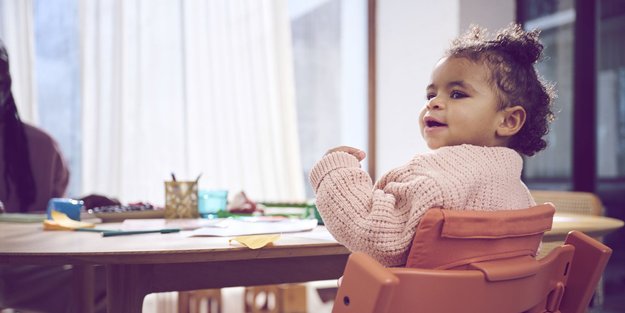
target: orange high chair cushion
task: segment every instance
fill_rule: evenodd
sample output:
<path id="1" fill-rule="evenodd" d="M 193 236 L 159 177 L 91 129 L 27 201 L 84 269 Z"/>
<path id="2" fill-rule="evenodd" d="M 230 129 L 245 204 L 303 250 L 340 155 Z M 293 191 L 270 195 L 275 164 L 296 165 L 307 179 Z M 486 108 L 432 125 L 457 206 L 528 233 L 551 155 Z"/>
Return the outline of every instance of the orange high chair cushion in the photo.
<path id="1" fill-rule="evenodd" d="M 551 229 L 555 207 L 550 203 L 546 203 L 526 209 L 499 211 L 466 211 L 448 210 L 435 208 L 428 210 L 419 223 L 407 259 L 406 267 L 415 268 L 438 269 L 465 269 L 469 263 L 508 258 L 526 255 L 535 257 L 544 232 Z"/>

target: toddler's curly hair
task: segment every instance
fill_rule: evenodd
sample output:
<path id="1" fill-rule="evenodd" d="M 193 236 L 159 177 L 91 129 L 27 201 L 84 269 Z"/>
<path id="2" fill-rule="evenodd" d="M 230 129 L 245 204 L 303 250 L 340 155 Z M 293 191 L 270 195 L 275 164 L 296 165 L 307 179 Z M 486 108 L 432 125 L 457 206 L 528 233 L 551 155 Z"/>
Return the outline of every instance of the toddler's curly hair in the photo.
<path id="1" fill-rule="evenodd" d="M 542 57 L 543 46 L 539 41 L 539 30 L 527 32 L 518 24 L 512 24 L 494 34 L 494 39 L 487 39 L 486 29 L 472 25 L 467 33 L 455 39 L 446 53 L 445 57 L 465 58 L 474 62 L 483 62 L 490 70 L 490 80 L 499 99 L 500 110 L 517 105 L 522 106 L 526 112 L 526 121 L 520 131 L 510 139 L 509 147 L 529 157 L 548 146 L 543 137 L 549 132 L 549 124 L 554 120 L 554 114 L 551 109 L 555 94 L 553 85 L 543 80 L 538 74 L 534 66 Z"/>

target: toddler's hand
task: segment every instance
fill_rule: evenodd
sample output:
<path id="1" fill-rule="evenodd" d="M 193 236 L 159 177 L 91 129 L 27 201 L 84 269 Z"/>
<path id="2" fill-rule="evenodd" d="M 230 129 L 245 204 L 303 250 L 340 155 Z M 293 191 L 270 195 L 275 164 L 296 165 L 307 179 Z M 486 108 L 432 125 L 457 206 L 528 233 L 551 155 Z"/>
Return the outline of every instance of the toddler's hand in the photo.
<path id="1" fill-rule="evenodd" d="M 366 153 L 363 151 L 359 149 L 347 146 L 341 146 L 330 149 L 326 153 L 326 155 L 335 152 L 341 151 L 352 155 L 358 159 L 358 161 L 362 161 L 366 157 Z"/>

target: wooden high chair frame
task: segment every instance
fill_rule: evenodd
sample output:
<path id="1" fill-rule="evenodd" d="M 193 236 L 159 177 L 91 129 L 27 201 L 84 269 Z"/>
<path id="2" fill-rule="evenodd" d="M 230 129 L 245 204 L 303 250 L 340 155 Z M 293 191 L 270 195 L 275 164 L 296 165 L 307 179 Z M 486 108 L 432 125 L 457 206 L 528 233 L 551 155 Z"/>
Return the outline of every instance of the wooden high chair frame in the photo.
<path id="1" fill-rule="evenodd" d="M 554 249 L 544 258 L 537 260 L 534 256 L 543 231 L 550 227 L 554 210 L 552 205 L 546 204 L 528 209 L 511 211 L 460 213 L 435 209 L 428 211 L 422 220 L 415 236 L 416 241 L 426 234 L 432 241 L 417 245 L 413 244 L 410 255 L 424 252 L 436 261 L 425 264 L 417 257 L 407 258 L 410 264 L 427 268 L 385 268 L 376 261 L 362 253 L 353 253 L 349 258 L 333 309 L 334 313 L 426 312 L 431 313 L 463 312 L 498 313 L 539 312 L 581 313 L 585 311 L 600 277 L 613 250 L 581 232 L 571 232 L 563 245 Z M 461 226 L 459 216 L 469 217 L 473 214 L 477 216 L 478 227 Z M 522 215 L 528 216 L 533 222 L 514 227 Z M 475 247 L 492 247 L 486 254 Z M 442 249 L 428 250 L 429 246 L 444 245 Z M 427 245 L 423 251 L 414 250 L 421 245 Z M 502 231 L 507 228 L 511 230 L 507 237 Z M 528 250 L 526 244 L 532 243 L 536 246 Z M 510 247 L 500 243 L 508 242 Z M 537 234 L 536 229 L 544 229 Z"/>

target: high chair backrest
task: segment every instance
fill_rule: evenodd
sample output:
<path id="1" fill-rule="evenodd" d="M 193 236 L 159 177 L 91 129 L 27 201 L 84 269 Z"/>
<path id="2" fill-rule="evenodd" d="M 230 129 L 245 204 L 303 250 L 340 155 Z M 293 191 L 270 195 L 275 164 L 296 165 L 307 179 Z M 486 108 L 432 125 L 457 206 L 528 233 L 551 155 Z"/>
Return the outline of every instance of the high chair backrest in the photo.
<path id="1" fill-rule="evenodd" d="M 535 256 L 544 232 L 551 229 L 555 208 L 550 202 L 530 208 L 516 210 L 494 211 L 463 211 L 439 209 L 435 208 L 427 211 L 422 218 L 418 225 L 407 259 L 406 267 L 415 268 L 440 269 L 462 269 L 467 267 L 469 263 L 523 256 Z"/>
<path id="2" fill-rule="evenodd" d="M 611 249 L 585 234 L 575 231 L 570 233 L 565 244 L 554 249 L 544 258 L 538 260 L 529 256 L 522 256 L 468 264 L 466 270 L 451 270 L 404 268 L 386 268 L 370 257 L 362 253 L 353 253 L 349 258 L 334 304 L 332 313 L 387 313 L 420 312 L 437 313 L 460 312 L 492 313 L 549 312 L 574 313 L 584 312 L 588 305 L 591 295 L 611 253 Z"/>

